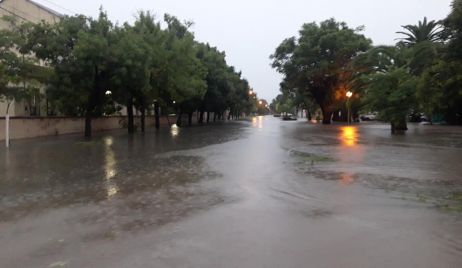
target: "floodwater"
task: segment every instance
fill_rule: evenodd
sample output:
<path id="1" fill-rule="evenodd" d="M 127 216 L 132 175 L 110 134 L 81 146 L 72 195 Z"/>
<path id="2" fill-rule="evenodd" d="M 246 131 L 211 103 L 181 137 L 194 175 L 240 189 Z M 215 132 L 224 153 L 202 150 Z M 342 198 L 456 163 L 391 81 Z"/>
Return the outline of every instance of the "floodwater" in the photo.
<path id="1" fill-rule="evenodd" d="M 129 136 L 122 131 L 101 133 L 89 143 L 76 136 L 68 136 L 15 141 L 9 151 L 0 150 L 0 267 L 462 267 L 462 127 L 452 127 L 412 125 L 406 135 L 391 136 L 388 125 L 370 123 L 351 126 L 338 125 L 326 126 L 304 122 L 284 122 L 271 117 L 255 117 L 249 122 L 237 122 L 201 127 L 167 129 Z"/>

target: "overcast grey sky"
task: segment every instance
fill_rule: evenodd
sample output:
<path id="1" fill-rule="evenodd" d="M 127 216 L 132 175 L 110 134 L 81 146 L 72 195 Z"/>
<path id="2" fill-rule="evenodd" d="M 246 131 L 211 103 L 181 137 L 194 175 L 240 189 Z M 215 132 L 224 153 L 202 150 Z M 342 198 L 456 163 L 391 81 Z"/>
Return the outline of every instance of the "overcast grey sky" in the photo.
<path id="1" fill-rule="evenodd" d="M 425 16 L 432 20 L 438 20 L 443 18 L 449 13 L 451 0 L 270 0 L 234 0 L 230 1 L 210 0 L 132 0 L 128 1 L 88 0 L 71 1 L 67 0 L 34 0 L 67 15 L 74 12 L 92 16 L 97 16 L 99 6 L 103 6 L 111 19 L 115 22 L 133 21 L 134 17 L 138 10 L 149 10 L 155 13 L 158 19 L 162 19 L 165 12 L 176 16 L 183 20 L 192 20 L 195 24 L 193 30 L 198 41 L 207 42 L 221 50 L 226 51 L 228 63 L 240 70 L 261 97 L 271 101 L 279 92 L 279 83 L 282 77 L 270 67 L 269 56 L 283 39 L 296 35 L 302 24 L 306 22 L 320 21 L 333 17 L 339 20 L 347 22 L 349 26 L 354 27 L 362 25 L 366 26 L 365 35 L 373 40 L 374 44 L 393 44 L 398 36 L 394 33 L 400 30 L 400 25 L 415 24 Z"/>

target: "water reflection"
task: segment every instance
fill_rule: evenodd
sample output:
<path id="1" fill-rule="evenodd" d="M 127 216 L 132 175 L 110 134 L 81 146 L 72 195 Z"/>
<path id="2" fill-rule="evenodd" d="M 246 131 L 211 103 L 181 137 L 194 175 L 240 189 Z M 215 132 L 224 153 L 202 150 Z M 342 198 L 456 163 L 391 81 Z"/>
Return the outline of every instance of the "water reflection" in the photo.
<path id="1" fill-rule="evenodd" d="M 253 117 L 252 120 L 252 127 L 256 128 L 258 126 L 258 122 L 257 117 Z"/>
<path id="2" fill-rule="evenodd" d="M 171 127 L 171 131 L 170 129 L 171 135 L 173 137 L 177 137 L 179 134 L 179 127 L 175 124 L 174 123 Z"/>
<path id="3" fill-rule="evenodd" d="M 117 171 L 116 167 L 117 163 L 115 158 L 115 154 L 113 149 L 112 148 L 113 142 L 113 138 L 111 137 L 107 137 L 104 139 L 105 149 L 104 147 L 105 153 L 105 163 L 104 167 L 105 173 L 105 180 L 104 184 L 106 189 L 107 197 L 110 198 L 117 194 L 118 190 L 118 188 L 116 184 L 113 180 L 113 178 L 117 175 Z"/>
<path id="4" fill-rule="evenodd" d="M 357 145 L 359 136 L 358 132 L 357 127 L 351 126 L 345 126 L 340 128 L 341 132 L 339 138 L 342 144 L 343 145 L 349 147 L 353 147 Z"/>
<path id="5" fill-rule="evenodd" d="M 253 117 L 252 120 L 252 127 L 260 129 L 264 128 L 263 127 L 264 116 L 256 116 L 258 117 Z"/>
<path id="6" fill-rule="evenodd" d="M 353 174 L 350 172 L 342 172 L 340 175 L 340 182 L 345 185 L 349 185 L 353 183 L 354 181 Z"/>

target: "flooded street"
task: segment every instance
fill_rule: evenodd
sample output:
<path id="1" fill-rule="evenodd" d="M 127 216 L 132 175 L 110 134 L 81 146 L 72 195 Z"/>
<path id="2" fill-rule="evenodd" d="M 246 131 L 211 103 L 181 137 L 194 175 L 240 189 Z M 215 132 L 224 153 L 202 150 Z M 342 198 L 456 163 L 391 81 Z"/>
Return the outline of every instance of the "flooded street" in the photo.
<path id="1" fill-rule="evenodd" d="M 234 122 L 211 126 L 167 129 L 129 136 L 123 131 L 101 133 L 90 142 L 71 136 L 14 141 L 10 151 L 0 150 L 0 267 L 462 267 L 462 127 L 451 127 L 412 125 L 406 135 L 391 136 L 388 125 L 371 123 L 352 126 L 311 124 L 304 121 L 286 122 L 270 117 L 255 117 L 249 122 Z"/>

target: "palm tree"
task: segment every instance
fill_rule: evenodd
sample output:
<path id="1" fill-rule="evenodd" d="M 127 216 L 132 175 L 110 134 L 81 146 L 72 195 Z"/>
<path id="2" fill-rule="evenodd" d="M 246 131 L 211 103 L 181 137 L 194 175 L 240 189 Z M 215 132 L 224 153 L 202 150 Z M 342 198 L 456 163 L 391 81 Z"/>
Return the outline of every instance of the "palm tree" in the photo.
<path id="1" fill-rule="evenodd" d="M 442 26 L 440 23 L 433 20 L 428 22 L 426 17 L 424 17 L 424 20 L 418 22 L 418 25 L 408 25 L 402 26 L 406 31 L 397 32 L 398 34 L 402 34 L 407 36 L 403 38 L 399 38 L 403 44 L 409 46 L 426 41 L 433 42 L 438 42 L 442 40 L 441 31 L 442 33 Z"/>

